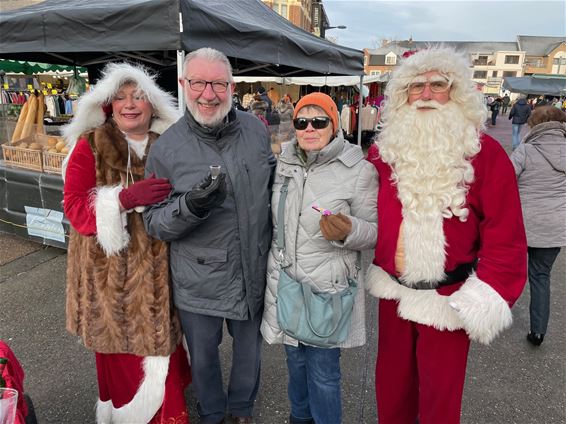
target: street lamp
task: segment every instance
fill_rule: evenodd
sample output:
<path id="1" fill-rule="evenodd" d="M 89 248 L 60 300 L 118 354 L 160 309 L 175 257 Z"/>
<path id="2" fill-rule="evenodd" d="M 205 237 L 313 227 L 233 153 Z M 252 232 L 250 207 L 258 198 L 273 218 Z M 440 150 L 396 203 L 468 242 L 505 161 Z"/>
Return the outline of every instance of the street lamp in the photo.
<path id="1" fill-rule="evenodd" d="M 343 25 L 340 25 L 336 26 L 324 26 L 323 28 L 324 30 L 333 29 L 346 29 L 347 27 Z"/>

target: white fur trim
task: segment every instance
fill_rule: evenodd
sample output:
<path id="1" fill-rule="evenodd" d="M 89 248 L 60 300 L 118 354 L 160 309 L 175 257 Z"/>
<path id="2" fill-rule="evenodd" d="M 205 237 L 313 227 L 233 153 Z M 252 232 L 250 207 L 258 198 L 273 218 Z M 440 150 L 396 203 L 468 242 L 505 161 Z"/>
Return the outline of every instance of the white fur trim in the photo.
<path id="1" fill-rule="evenodd" d="M 368 270 L 366 281 L 366 287 L 370 294 L 378 298 L 394 300 L 398 300 L 398 315 L 404 319 L 426 325 L 432 326 L 439 330 L 447 330 L 451 331 L 463 328 L 463 324 L 457 313 L 449 304 L 449 298 L 438 294 L 435 289 L 424 290 L 411 289 L 400 284 L 396 281 L 386 272 L 380 267 L 371 264 Z"/>
<path id="2" fill-rule="evenodd" d="M 99 398 L 96 405 L 96 424 L 110 424 L 112 419 L 112 408 L 113 410 L 112 404 L 110 400 L 106 401 L 101 401 Z"/>
<path id="3" fill-rule="evenodd" d="M 129 403 L 119 408 L 114 408 L 110 400 L 105 402 L 99 400 L 97 406 L 97 424 L 141 424 L 148 423 L 155 415 L 163 403 L 165 392 L 165 383 L 168 372 L 169 364 L 169 357 L 148 356 L 144 358 L 143 363 L 144 377 L 135 395 Z"/>
<path id="4" fill-rule="evenodd" d="M 439 210 L 434 216 L 417 214 L 409 212 L 404 214 L 403 225 L 403 241 L 404 249 L 405 269 L 401 275 L 401 279 L 409 286 L 419 282 L 431 282 L 431 287 L 433 282 L 442 280 L 445 276 L 444 272 L 445 264 L 445 237 L 443 229 L 443 217 Z"/>
<path id="5" fill-rule="evenodd" d="M 512 324 L 512 316 L 510 308 L 507 302 L 487 283 L 479 279 L 475 273 L 468 278 L 463 286 L 449 297 L 450 301 L 456 310 L 464 325 L 465 330 L 471 339 L 487 345 L 496 338 L 495 337 Z"/>
<path id="6" fill-rule="evenodd" d="M 108 187 L 108 186 L 97 188 L 94 201 L 97 233 L 96 237 L 98 242 L 107 256 L 110 256 L 118 253 L 126 247 L 131 239 L 126 227 L 127 223 L 127 213 L 120 211 L 119 193 L 123 189 L 121 185 Z"/>
<path id="7" fill-rule="evenodd" d="M 155 82 L 155 77 L 139 65 L 133 65 L 126 63 L 110 63 L 105 67 L 102 77 L 91 90 L 79 99 L 76 113 L 70 124 L 63 127 L 63 134 L 70 151 L 63 164 L 63 177 L 65 179 L 66 163 L 80 135 L 88 130 L 96 128 L 103 124 L 106 120 L 102 107 L 110 103 L 115 94 L 125 82 L 132 81 L 145 94 L 152 105 L 154 118 L 150 129 L 156 133 L 161 134 L 181 117 L 181 112 L 177 109 L 175 98 L 170 94 L 162 90 Z"/>
<path id="8" fill-rule="evenodd" d="M 469 277 L 459 290 L 449 296 L 442 296 L 435 290 L 419 290 L 406 287 L 397 282 L 379 266 L 371 265 L 368 270 L 366 283 L 366 287 L 370 294 L 378 298 L 394 300 L 398 300 L 398 315 L 404 319 L 426 325 L 432 326 L 439 330 L 453 330 L 464 329 L 471 340 L 485 344 L 489 344 L 498 334 L 511 325 L 512 317 L 510 309 L 507 303 L 491 286 L 481 280 L 474 274 Z"/>
<path id="9" fill-rule="evenodd" d="M 143 359 L 144 378 L 133 399 L 127 404 L 117 409 L 113 409 L 112 418 L 114 424 L 148 423 L 154 416 L 162 405 L 165 393 L 165 383 L 168 371 L 169 363 L 169 356 L 165 357 L 148 356 Z"/>

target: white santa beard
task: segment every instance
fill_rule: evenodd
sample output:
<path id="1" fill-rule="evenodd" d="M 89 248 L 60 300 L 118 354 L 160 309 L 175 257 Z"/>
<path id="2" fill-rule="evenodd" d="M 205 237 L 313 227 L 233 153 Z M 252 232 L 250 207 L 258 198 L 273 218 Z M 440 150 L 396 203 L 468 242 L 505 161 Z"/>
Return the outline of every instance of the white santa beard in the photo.
<path id="1" fill-rule="evenodd" d="M 402 279 L 409 284 L 421 281 L 436 281 L 444 278 L 445 251 L 445 239 L 443 229 L 443 219 L 456 215 L 462 220 L 466 219 L 468 212 L 464 205 L 468 184 L 473 181 L 474 174 L 469 159 L 479 151 L 479 138 L 477 129 L 465 116 L 458 105 L 451 101 L 436 110 L 422 111 L 405 104 L 386 122 L 378 142 L 381 158 L 392 166 L 392 177 L 397 186 L 398 194 L 402 207 L 404 235 L 405 269 L 402 274 Z"/>

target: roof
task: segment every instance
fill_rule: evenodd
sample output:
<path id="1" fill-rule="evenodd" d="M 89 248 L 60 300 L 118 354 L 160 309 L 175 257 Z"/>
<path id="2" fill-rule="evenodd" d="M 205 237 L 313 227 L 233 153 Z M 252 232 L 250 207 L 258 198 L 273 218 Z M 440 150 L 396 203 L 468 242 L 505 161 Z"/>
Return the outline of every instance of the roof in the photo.
<path id="1" fill-rule="evenodd" d="M 517 42 L 521 50 L 526 52 L 526 55 L 531 56 L 546 56 L 559 45 L 564 42 L 566 42 L 566 37 L 527 36 L 523 35 L 519 35 L 517 38 Z"/>
<path id="2" fill-rule="evenodd" d="M 403 41 L 394 41 L 387 45 L 376 49 L 368 50 L 369 55 L 386 54 L 392 52 L 399 56 L 405 52 L 411 50 L 417 50 L 426 48 L 430 46 L 439 45 L 448 46 L 453 48 L 457 51 L 472 54 L 492 54 L 498 51 L 518 51 L 518 47 L 516 42 L 501 42 L 471 41 L 411 41 L 405 40 Z"/>

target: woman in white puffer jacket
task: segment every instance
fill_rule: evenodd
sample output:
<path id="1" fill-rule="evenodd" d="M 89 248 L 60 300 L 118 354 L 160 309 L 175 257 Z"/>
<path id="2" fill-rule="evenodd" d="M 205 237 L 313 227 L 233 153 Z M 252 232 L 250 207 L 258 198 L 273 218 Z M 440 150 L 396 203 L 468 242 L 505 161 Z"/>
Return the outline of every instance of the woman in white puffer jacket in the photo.
<path id="1" fill-rule="evenodd" d="M 277 318 L 277 292 L 279 272 L 277 233 L 282 227 L 277 218 L 281 187 L 289 176 L 288 194 L 285 203 L 285 261 L 290 266 L 284 269 L 291 278 L 310 285 L 314 292 L 339 292 L 347 288 L 347 278 L 355 276 L 358 251 L 375 248 L 376 228 L 377 175 L 374 167 L 365 160 L 361 149 L 345 141 L 339 129 L 337 107 L 330 97 L 322 93 L 311 93 L 300 100 L 295 109 L 293 122 L 297 133 L 297 140 L 291 141 L 279 158 L 272 194 L 272 212 L 274 227 L 274 236 L 268 261 L 267 286 L 261 332 L 268 344 L 285 344 L 289 377 L 288 393 L 291 405 L 290 423 L 341 423 L 340 370 L 340 348 L 361 346 L 366 342 L 365 323 L 364 292 L 361 273 L 357 275 L 358 289 L 355 300 L 351 324 L 347 339 L 334 347 L 324 348 L 304 344 L 284 333 L 279 326 Z M 313 203 L 332 212 L 331 216 L 323 216 L 312 208 Z"/>

